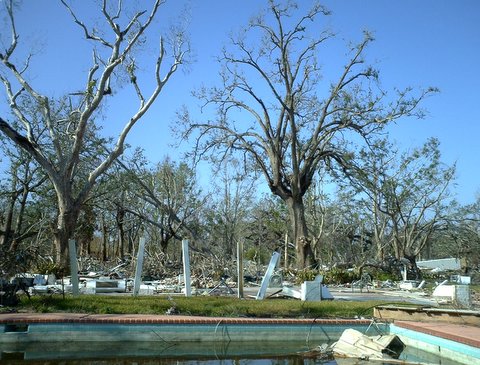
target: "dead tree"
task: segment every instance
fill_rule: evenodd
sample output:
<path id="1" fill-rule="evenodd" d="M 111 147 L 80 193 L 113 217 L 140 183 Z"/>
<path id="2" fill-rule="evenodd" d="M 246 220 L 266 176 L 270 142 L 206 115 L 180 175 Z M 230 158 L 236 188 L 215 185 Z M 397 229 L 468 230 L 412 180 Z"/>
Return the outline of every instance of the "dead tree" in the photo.
<path id="1" fill-rule="evenodd" d="M 10 109 L 19 125 L 0 115 L 0 131 L 14 143 L 31 155 L 42 168 L 54 187 L 57 199 L 58 214 L 54 235 L 54 240 L 58 264 L 62 267 L 68 267 L 68 241 L 73 235 L 82 206 L 100 177 L 123 152 L 127 135 L 153 104 L 166 84 L 184 60 L 188 47 L 182 33 L 175 34 L 172 50 L 169 54 L 171 58 L 167 61 L 164 39 L 160 38 L 158 55 L 154 73 L 152 77 L 156 82 L 154 89 L 147 95 L 141 86 L 137 76 L 138 66 L 133 55 L 134 47 L 145 40 L 146 29 L 150 27 L 162 4 L 162 0 L 155 0 L 150 11 L 138 11 L 125 21 L 123 2 L 117 1 L 113 11 L 108 1 L 104 0 L 100 9 L 104 27 L 101 33 L 78 18 L 73 8 L 64 0 L 60 0 L 67 11 L 86 39 L 92 43 L 92 65 L 85 76 L 85 88 L 79 92 L 72 92 L 69 96 L 69 102 L 60 112 L 56 100 L 41 93 L 33 81 L 28 79 L 25 72 L 29 66 L 31 55 L 27 58 L 24 66 L 20 67 L 15 64 L 14 56 L 20 37 L 17 33 L 14 12 L 13 0 L 4 2 L 6 12 L 11 25 L 11 42 L 8 48 L 0 53 L 0 77 L 5 89 Z M 123 129 L 119 134 L 113 147 L 93 166 L 89 167 L 89 171 L 81 180 L 77 173 L 82 163 L 81 155 L 88 141 L 89 132 L 93 129 L 97 113 L 105 103 L 108 94 L 110 99 L 116 97 L 112 90 L 112 85 L 122 70 L 128 74 L 130 84 L 138 98 L 138 109 L 131 115 L 125 115 Z M 35 118 L 21 107 L 20 98 L 30 98 L 41 117 Z M 47 131 L 45 139 L 40 142 L 37 131 Z"/>

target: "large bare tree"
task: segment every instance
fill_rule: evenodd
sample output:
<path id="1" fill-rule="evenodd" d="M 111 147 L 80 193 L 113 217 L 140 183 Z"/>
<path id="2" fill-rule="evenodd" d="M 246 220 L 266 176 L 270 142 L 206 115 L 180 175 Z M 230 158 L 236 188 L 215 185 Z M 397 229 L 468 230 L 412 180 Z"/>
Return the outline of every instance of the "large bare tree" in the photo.
<path id="1" fill-rule="evenodd" d="M 24 64 L 20 66 L 16 64 L 14 55 L 20 40 L 15 21 L 13 0 L 2 2 L 11 26 L 11 41 L 7 49 L 0 52 L 0 79 L 4 86 L 9 106 L 16 120 L 8 121 L 6 116 L 0 116 L 0 131 L 33 157 L 44 170 L 54 187 L 58 205 L 58 217 L 55 229 L 54 239 L 58 264 L 62 267 L 68 267 L 68 241 L 73 235 L 82 206 L 99 178 L 123 152 L 126 137 L 132 128 L 146 113 L 183 60 L 188 48 L 182 33 L 177 34 L 167 61 L 163 38 L 160 38 L 159 53 L 152 79 L 156 81 L 155 87 L 147 94 L 137 78 L 138 67 L 133 51 L 146 40 L 146 31 L 151 25 L 164 1 L 160 0 L 151 1 L 151 9 L 133 12 L 131 17 L 126 16 L 128 4 L 118 1 L 102 1 L 99 9 L 100 21 L 91 26 L 77 17 L 76 12 L 66 0 L 60 0 L 83 36 L 91 42 L 93 62 L 85 76 L 84 90 L 72 92 L 60 109 L 57 100 L 39 92 L 41 85 L 36 85 L 26 74 L 32 56 L 27 57 Z M 87 174 L 77 174 L 82 161 L 82 152 L 89 139 L 89 134 L 94 128 L 95 118 L 107 100 L 107 95 L 116 96 L 111 87 L 119 77 L 125 79 L 122 74 L 129 78 L 130 84 L 138 98 L 138 109 L 131 115 L 124 115 L 124 127 L 117 137 L 114 145 L 104 157 L 98 156 L 96 163 Z M 22 109 L 21 99 L 29 98 L 40 113 L 40 119 Z M 36 131 L 45 134 L 40 138 Z M 72 47 L 76 46 L 72 39 Z"/>
<path id="2" fill-rule="evenodd" d="M 337 64 L 338 76 L 324 75 L 318 60 L 322 54 L 323 59 L 334 58 L 324 47 L 336 38 L 332 32 L 319 30 L 318 17 L 329 15 L 328 10 L 317 4 L 307 11 L 300 10 L 299 5 L 291 1 L 282 3 L 270 0 L 266 11 L 251 20 L 247 27 L 237 36 L 231 37 L 230 46 L 223 51 L 220 57 L 222 84 L 216 87 L 200 90 L 197 94 L 206 107 L 210 105 L 216 106 L 217 118 L 208 122 L 192 120 L 188 112 L 182 116 L 186 124 L 185 137 L 195 136 L 198 156 L 211 152 L 212 156 L 225 156 L 232 152 L 243 153 L 264 176 L 272 193 L 284 200 L 288 206 L 292 233 L 296 243 L 298 267 L 307 267 L 315 261 L 305 217 L 304 195 L 311 185 L 313 176 L 321 165 L 334 161 L 345 163 L 345 141 L 349 138 L 368 140 L 369 136 L 382 128 L 388 123 L 403 116 L 417 114 L 416 108 L 420 100 L 434 90 L 430 89 L 416 93 L 409 89 L 399 91 L 391 98 L 379 87 L 377 71 L 365 64 L 364 53 L 372 38 L 369 34 L 365 34 L 362 40 L 351 48 L 343 66 Z"/>

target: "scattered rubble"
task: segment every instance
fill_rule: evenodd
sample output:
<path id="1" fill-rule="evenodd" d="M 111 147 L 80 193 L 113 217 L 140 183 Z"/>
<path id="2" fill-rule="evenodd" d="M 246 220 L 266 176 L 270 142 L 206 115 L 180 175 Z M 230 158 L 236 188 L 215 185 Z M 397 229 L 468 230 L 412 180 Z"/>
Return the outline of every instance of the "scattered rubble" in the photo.
<path id="1" fill-rule="evenodd" d="M 306 280 L 302 283 L 295 284 L 294 272 L 277 269 L 277 262 L 271 264 L 270 271 L 267 265 L 261 265 L 252 261 L 245 261 L 243 265 L 245 286 L 249 293 L 255 293 L 252 297 L 263 299 L 273 296 L 291 298 L 307 301 L 332 300 L 339 293 L 357 293 L 417 299 L 424 298 L 436 305 L 448 304 L 462 308 L 480 308 L 480 293 L 470 289 L 472 279 L 462 272 L 433 268 L 427 264 L 428 268 L 422 270 L 429 275 L 433 269 L 437 278 L 448 278 L 434 284 L 432 278 L 425 280 L 404 280 L 400 281 L 386 280 L 377 280 L 365 271 L 362 275 L 361 279 L 344 284 L 326 284 L 321 276 L 313 280 Z M 134 284 L 135 258 L 128 258 L 124 261 L 105 263 L 88 258 L 79 258 L 79 292 L 87 294 L 132 294 Z M 237 295 L 236 263 L 196 257 L 191 269 L 191 295 Z M 184 276 L 181 263 L 168 260 L 162 256 L 146 256 L 142 278 L 137 295 L 185 294 Z M 23 273 L 9 279 L 5 278 L 0 280 L 0 305 L 14 305 L 16 292 L 21 291 L 31 295 L 50 294 L 72 292 L 72 284 L 69 277 L 59 278 L 52 274 L 46 275 Z M 447 262 L 442 262 L 443 268 Z M 269 287 L 268 296 L 266 291 Z"/>

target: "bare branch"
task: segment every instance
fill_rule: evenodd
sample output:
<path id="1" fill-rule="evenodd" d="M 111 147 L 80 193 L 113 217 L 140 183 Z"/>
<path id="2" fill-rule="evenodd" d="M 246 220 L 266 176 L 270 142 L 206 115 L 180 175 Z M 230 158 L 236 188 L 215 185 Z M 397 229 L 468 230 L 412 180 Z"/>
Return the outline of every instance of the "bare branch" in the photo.
<path id="1" fill-rule="evenodd" d="M 66 0 L 60 0 L 63 5 L 64 5 L 71 15 L 75 23 L 81 27 L 84 33 L 86 39 L 94 40 L 99 42 L 105 46 L 113 49 L 113 45 L 101 37 L 93 34 L 89 32 L 89 31 L 85 24 L 78 19 L 76 15 L 72 9 L 66 2 Z"/>
<path id="2" fill-rule="evenodd" d="M 15 18 L 14 20 L 13 11 L 13 0 L 8 0 L 5 5 L 7 10 L 8 17 L 11 25 L 11 42 L 10 47 L 6 50 L 5 55 L 0 54 L 0 58 L 4 63 L 9 61 L 9 57 L 12 55 L 16 48 L 19 36 L 18 35 L 16 31 Z"/>
<path id="3" fill-rule="evenodd" d="M 47 158 L 43 155 L 41 151 L 35 143 L 30 141 L 24 136 L 20 134 L 6 121 L 0 117 L 0 131 L 2 132 L 16 144 L 23 149 L 28 153 L 35 158 L 35 159 L 45 170 L 49 176 L 49 177 L 53 177 L 55 175 L 52 167 L 50 163 Z"/>
<path id="4" fill-rule="evenodd" d="M 154 102 L 162 90 L 164 86 L 175 72 L 180 64 L 182 63 L 185 53 L 183 52 L 176 58 L 163 78 L 160 76 L 161 68 L 165 52 L 162 38 L 160 40 L 160 54 L 157 59 L 155 73 L 155 78 L 157 82 L 157 86 L 147 100 L 143 99 L 143 96 L 140 92 L 140 98 L 141 102 L 138 110 L 125 125 L 117 140 L 114 148 L 106 159 L 93 171 L 89 174 L 89 185 L 93 185 L 96 180 L 117 158 L 123 152 L 125 140 L 130 130 L 147 111 Z"/>

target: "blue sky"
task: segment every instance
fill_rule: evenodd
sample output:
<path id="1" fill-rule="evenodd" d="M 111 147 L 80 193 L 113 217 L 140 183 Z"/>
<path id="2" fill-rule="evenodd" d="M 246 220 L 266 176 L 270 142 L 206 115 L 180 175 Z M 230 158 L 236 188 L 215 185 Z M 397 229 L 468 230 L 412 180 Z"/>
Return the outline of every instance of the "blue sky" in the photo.
<path id="1" fill-rule="evenodd" d="M 421 145 L 429 137 L 439 137 L 444 161 L 449 164 L 457 162 L 457 198 L 464 203 L 472 202 L 480 187 L 478 167 L 480 126 L 477 109 L 480 104 L 478 63 L 480 59 L 480 2 L 476 0 L 407 0 L 397 1 L 375 0 L 329 0 L 323 2 L 333 13 L 323 24 L 338 33 L 339 38 L 348 41 L 360 41 L 363 29 L 371 31 L 376 40 L 367 51 L 368 59 L 379 69 L 383 85 L 387 88 L 412 86 L 417 88 L 438 87 L 441 93 L 431 97 L 422 105 L 429 113 L 424 120 L 403 119 L 389 129 L 392 136 L 404 149 Z M 229 32 L 247 23 L 250 16 L 256 14 L 265 2 L 257 0 L 167 0 L 154 29 L 166 32 L 169 24 L 177 19 L 180 14 L 187 15 L 192 48 L 196 59 L 188 68 L 188 72 L 179 71 L 165 88 L 154 106 L 129 135 L 128 144 L 143 147 L 151 161 L 159 161 L 167 154 L 176 159 L 180 152 L 170 145 L 174 142 L 169 126 L 175 119 L 175 113 L 183 103 L 195 111 L 197 103 L 190 95 L 193 89 L 202 85 L 212 85 L 218 76 L 218 66 L 214 59 L 227 41 Z M 30 72 L 34 85 L 44 92 L 57 96 L 82 88 L 91 58 L 88 43 L 82 39 L 81 29 L 74 25 L 63 7 L 55 0 L 24 0 L 18 15 L 18 30 L 26 47 L 23 51 L 32 50 L 35 54 Z M 115 135 L 122 127 L 130 112 L 136 108 L 138 101 L 125 91 L 118 91 L 117 100 L 107 109 L 104 129 L 106 134 Z M 148 81 L 149 67 L 155 59 L 157 42 L 152 38 L 151 47 L 140 54 L 145 65 L 142 81 Z M 83 16 L 96 15 L 91 1 L 73 1 Z M 331 62 L 344 56 L 346 48 L 337 48 L 325 57 Z M 5 112 L 6 106 L 2 102 L 0 112 Z M 311 1 L 299 1 L 303 7 Z"/>

